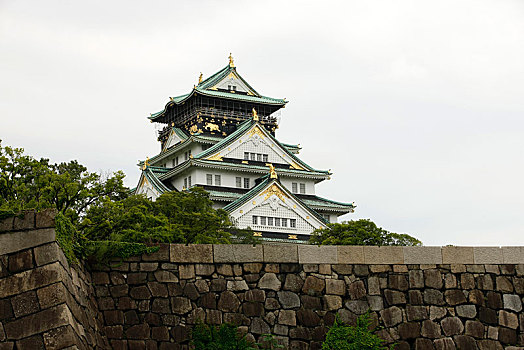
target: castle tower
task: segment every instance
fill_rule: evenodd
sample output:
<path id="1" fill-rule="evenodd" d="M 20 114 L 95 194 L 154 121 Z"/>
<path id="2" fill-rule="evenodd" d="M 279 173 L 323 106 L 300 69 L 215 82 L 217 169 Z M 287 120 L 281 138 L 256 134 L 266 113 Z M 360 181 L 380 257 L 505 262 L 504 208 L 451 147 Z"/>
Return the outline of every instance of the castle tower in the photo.
<path id="1" fill-rule="evenodd" d="M 284 107 L 287 100 L 262 96 L 239 75 L 230 54 L 228 66 L 203 81 L 201 74 L 198 82 L 188 94 L 171 98 L 162 111 L 151 115 L 149 119 L 153 122 L 165 124 L 158 138 L 162 152 L 139 164 L 142 173 L 135 193 L 144 195 L 153 200 L 166 191 L 182 191 L 195 186 L 201 186 L 209 193 L 215 207 L 228 211 L 238 228 L 252 227 L 256 235 L 269 240 L 286 241 L 307 240 L 314 229 L 324 227 L 330 222 L 336 222 L 338 216 L 354 211 L 354 204 L 336 202 L 315 195 L 315 184 L 330 178 L 332 174 L 328 171 L 315 169 L 298 158 L 299 146 L 279 142 L 274 135 L 278 127 L 275 112 Z"/>

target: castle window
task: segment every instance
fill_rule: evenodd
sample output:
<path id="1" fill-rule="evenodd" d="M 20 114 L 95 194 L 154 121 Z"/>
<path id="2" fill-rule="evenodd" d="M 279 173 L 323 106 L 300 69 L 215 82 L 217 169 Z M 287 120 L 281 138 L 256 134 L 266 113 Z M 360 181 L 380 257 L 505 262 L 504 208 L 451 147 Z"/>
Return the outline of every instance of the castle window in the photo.
<path id="1" fill-rule="evenodd" d="M 191 176 L 188 176 L 188 188 L 191 187 Z"/>
<path id="2" fill-rule="evenodd" d="M 221 175 L 215 175 L 215 186 L 221 186 Z"/>
<path id="3" fill-rule="evenodd" d="M 301 194 L 305 194 L 306 190 L 306 187 L 304 183 L 300 183 L 300 192 Z"/>
<path id="4" fill-rule="evenodd" d="M 262 160 L 262 154 L 257 154 L 257 161 L 261 162 Z"/>
<path id="5" fill-rule="evenodd" d="M 249 189 L 250 187 L 250 179 L 248 178 L 244 178 L 244 188 Z"/>
<path id="6" fill-rule="evenodd" d="M 329 222 L 330 220 L 330 215 L 324 214 L 322 214 L 322 217 Z"/>
<path id="7" fill-rule="evenodd" d="M 179 158 L 180 157 L 176 156 L 173 162 L 175 167 L 176 166 L 179 164 Z"/>
<path id="8" fill-rule="evenodd" d="M 249 160 L 249 152 L 244 152 L 244 160 Z"/>
<path id="9" fill-rule="evenodd" d="M 258 217 L 256 216 L 252 216 L 252 221 L 253 225 L 257 225 L 258 223 Z"/>
<path id="10" fill-rule="evenodd" d="M 267 220 L 267 225 L 269 226 L 273 226 L 273 219 L 272 217 L 268 217 Z"/>
<path id="11" fill-rule="evenodd" d="M 296 228 L 296 219 L 290 219 L 290 227 L 292 228 Z"/>
<path id="12" fill-rule="evenodd" d="M 255 153 L 251 153 L 250 156 L 250 160 L 255 161 L 256 159 L 256 154 Z"/>
<path id="13" fill-rule="evenodd" d="M 184 178 L 184 189 L 187 189 L 188 187 L 188 185 L 187 178 Z"/>
<path id="14" fill-rule="evenodd" d="M 298 193 L 297 184 L 298 183 L 292 183 L 292 193 Z"/>
<path id="15" fill-rule="evenodd" d="M 211 174 L 206 174 L 206 184 L 208 185 L 212 185 L 213 175 Z"/>
<path id="16" fill-rule="evenodd" d="M 274 218 L 275 226 L 280 226 L 280 218 Z"/>
<path id="17" fill-rule="evenodd" d="M 268 162 L 268 155 L 267 154 L 263 154 L 263 160 L 264 162 Z"/>
<path id="18" fill-rule="evenodd" d="M 236 177 L 236 187 L 238 188 L 242 188 L 242 178 L 240 177 Z"/>
<path id="19" fill-rule="evenodd" d="M 282 224 L 282 227 L 287 227 L 287 220 L 286 218 L 282 218 L 281 220 Z"/>
<path id="20" fill-rule="evenodd" d="M 262 216 L 261 218 L 260 216 L 260 224 L 264 226 L 266 225 L 266 217 Z"/>

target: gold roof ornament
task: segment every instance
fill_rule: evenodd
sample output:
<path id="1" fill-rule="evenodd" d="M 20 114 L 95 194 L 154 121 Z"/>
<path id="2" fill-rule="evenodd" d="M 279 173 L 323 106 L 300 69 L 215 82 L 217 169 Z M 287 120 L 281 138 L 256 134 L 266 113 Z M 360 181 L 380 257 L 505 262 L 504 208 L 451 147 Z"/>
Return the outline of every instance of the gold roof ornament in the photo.
<path id="1" fill-rule="evenodd" d="M 199 84 L 202 83 L 203 77 L 203 75 L 201 71 L 200 73 L 198 82 Z"/>
<path id="2" fill-rule="evenodd" d="M 254 121 L 259 121 L 259 118 L 256 110 L 255 109 L 254 107 L 252 110 L 252 117 Z"/>
<path id="3" fill-rule="evenodd" d="M 229 58 L 229 66 L 232 68 L 236 67 L 234 66 L 234 62 L 231 52 L 228 58 Z"/>
<path id="4" fill-rule="evenodd" d="M 267 164 L 270 170 L 270 178 L 275 179 L 279 178 L 278 177 L 278 176 L 275 169 L 274 165 L 270 163 Z"/>
<path id="5" fill-rule="evenodd" d="M 149 165 L 150 167 L 149 160 L 149 156 L 148 158 L 147 156 L 142 169 L 145 170 L 146 170 Z"/>

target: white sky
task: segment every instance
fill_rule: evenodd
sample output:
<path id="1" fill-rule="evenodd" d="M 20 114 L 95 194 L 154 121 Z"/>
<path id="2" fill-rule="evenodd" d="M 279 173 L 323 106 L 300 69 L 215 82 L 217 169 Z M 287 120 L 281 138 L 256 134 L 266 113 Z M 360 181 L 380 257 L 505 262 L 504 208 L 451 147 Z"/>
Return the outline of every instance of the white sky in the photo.
<path id="1" fill-rule="evenodd" d="M 333 178 L 317 186 L 317 195 L 358 204 L 357 210 L 343 219 L 369 218 L 390 231 L 408 233 L 422 240 L 425 245 L 524 245 L 524 1 L 249 1 L 0 1 L 0 137 L 5 145 L 24 147 L 29 154 L 59 162 L 77 159 L 92 171 L 124 170 L 128 187 L 135 187 L 139 174 L 136 161 L 159 152 L 153 126 L 145 117 L 163 108 L 169 97 L 189 92 L 202 71 L 205 77 L 226 66 L 228 53 L 232 51 L 238 71 L 260 94 L 289 99 L 277 136 L 283 142 L 302 144 L 301 158 L 317 169 L 333 169 Z"/>

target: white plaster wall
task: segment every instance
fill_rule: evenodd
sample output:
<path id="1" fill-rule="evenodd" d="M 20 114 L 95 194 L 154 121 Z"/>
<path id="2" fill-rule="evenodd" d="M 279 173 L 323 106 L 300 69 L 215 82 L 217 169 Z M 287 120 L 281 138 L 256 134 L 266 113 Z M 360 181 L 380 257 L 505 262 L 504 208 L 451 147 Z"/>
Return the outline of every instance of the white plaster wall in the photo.
<path id="1" fill-rule="evenodd" d="M 306 186 L 306 190 L 305 194 L 314 195 L 315 193 L 315 184 L 314 180 L 312 180 L 301 178 L 292 178 L 285 176 L 287 177 L 282 177 L 281 176 L 280 181 L 291 193 L 292 189 L 292 183 L 297 183 L 297 193 L 300 194 L 300 183 L 304 183 Z M 278 173 L 278 168 L 277 171 Z"/>

